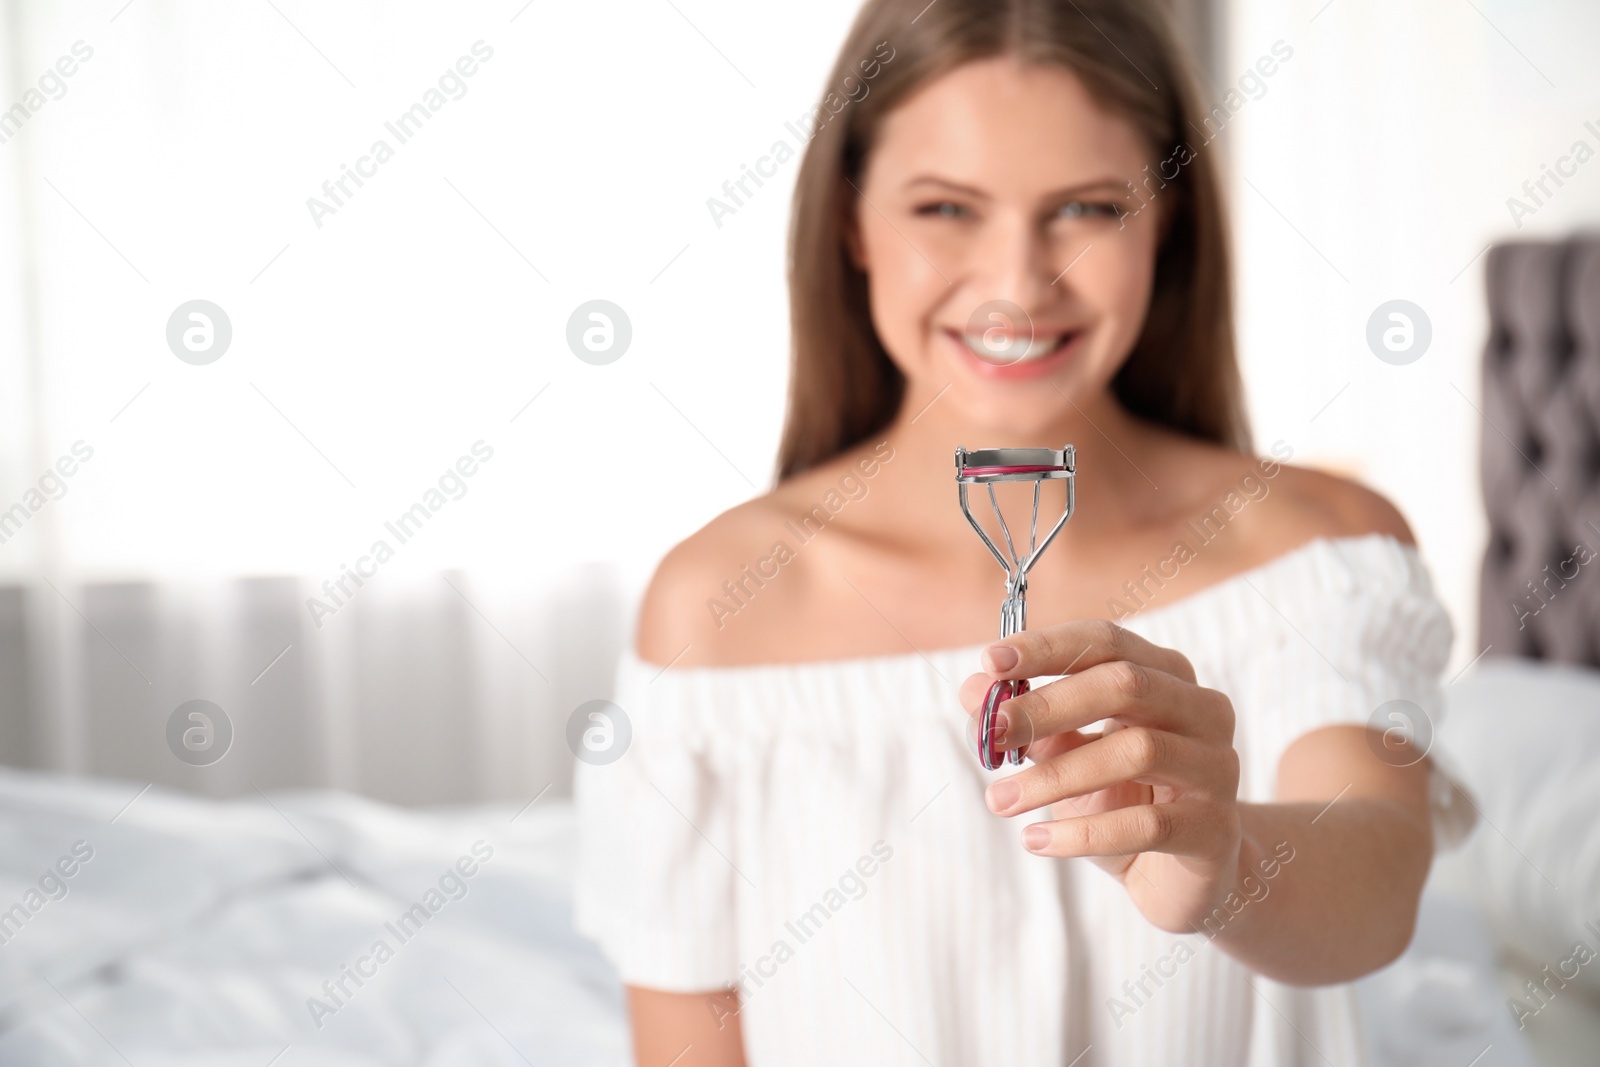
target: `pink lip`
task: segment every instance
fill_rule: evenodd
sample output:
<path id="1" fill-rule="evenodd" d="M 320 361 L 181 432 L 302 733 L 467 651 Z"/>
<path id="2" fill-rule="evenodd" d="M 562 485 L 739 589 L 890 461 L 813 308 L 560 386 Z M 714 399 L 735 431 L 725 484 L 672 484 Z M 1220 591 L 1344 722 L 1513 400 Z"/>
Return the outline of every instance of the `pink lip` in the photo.
<path id="1" fill-rule="evenodd" d="M 972 352 L 955 331 L 945 329 L 940 332 L 962 362 L 979 376 L 995 380 L 1012 381 L 1032 380 L 1051 375 L 1074 356 L 1081 347 L 1085 331 L 1081 329 L 1072 332 L 1065 343 L 1050 355 L 1036 359 L 1003 365 L 987 362 Z"/>

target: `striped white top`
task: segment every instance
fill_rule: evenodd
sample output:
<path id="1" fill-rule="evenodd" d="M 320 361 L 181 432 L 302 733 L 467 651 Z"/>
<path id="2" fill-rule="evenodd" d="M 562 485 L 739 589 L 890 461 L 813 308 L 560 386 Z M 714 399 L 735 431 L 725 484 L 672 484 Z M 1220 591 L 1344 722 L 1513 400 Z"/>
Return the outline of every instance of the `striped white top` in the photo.
<path id="1" fill-rule="evenodd" d="M 578 764 L 575 788 L 581 825 L 574 916 L 578 931 L 596 940 L 628 984 L 678 992 L 738 985 L 745 1047 L 751 1067 L 845 1063 L 1030 1067 L 1345 1065 L 1365 1063 L 1351 987 L 1296 989 L 1254 975 L 1201 935 L 1170 935 L 1148 924 L 1113 879 L 1086 861 L 1034 857 L 1019 845 L 1022 825 L 1047 815 L 994 816 L 983 803 L 985 785 L 1017 768 L 984 771 L 976 758 L 956 686 L 978 667 L 979 646 L 863 658 L 768 665 L 665 669 L 624 652 L 615 695 L 633 730 L 626 754 L 606 766 Z M 1452 628 L 1416 549 L 1377 534 L 1315 541 L 1185 599 L 1152 606 L 1122 624 L 1191 658 L 1201 683 L 1228 693 L 1236 709 L 1242 800 L 1270 801 L 1279 757 L 1294 739 L 1325 724 L 1362 723 L 1391 698 L 1414 700 L 1436 721 Z"/>

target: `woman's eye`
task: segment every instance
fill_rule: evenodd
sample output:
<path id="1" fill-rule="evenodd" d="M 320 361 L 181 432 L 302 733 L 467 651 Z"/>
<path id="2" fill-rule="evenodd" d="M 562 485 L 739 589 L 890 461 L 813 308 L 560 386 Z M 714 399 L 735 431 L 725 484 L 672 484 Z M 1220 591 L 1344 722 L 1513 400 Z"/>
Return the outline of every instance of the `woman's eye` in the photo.
<path id="1" fill-rule="evenodd" d="M 966 214 L 965 208 L 952 202 L 945 201 L 926 204 L 920 206 L 915 209 L 915 213 L 920 216 L 929 216 L 943 218 L 959 218 Z"/>
<path id="2" fill-rule="evenodd" d="M 1115 202 L 1089 202 L 1075 201 L 1063 205 L 1058 212 L 1058 218 L 1074 219 L 1092 218 L 1120 219 L 1125 212 L 1124 206 Z"/>

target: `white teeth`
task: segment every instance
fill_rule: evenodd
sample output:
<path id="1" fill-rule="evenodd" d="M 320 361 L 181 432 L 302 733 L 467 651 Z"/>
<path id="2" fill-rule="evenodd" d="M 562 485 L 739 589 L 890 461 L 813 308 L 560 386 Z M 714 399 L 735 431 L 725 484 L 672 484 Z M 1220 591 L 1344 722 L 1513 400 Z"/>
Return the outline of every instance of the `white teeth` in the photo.
<path id="1" fill-rule="evenodd" d="M 1050 335 L 1036 337 L 1029 343 L 1020 337 L 1007 340 L 995 339 L 989 340 L 982 334 L 964 334 L 963 339 L 968 348 L 976 355 L 991 362 L 1016 363 L 1040 358 L 1054 351 L 1068 334 L 1058 333 Z"/>

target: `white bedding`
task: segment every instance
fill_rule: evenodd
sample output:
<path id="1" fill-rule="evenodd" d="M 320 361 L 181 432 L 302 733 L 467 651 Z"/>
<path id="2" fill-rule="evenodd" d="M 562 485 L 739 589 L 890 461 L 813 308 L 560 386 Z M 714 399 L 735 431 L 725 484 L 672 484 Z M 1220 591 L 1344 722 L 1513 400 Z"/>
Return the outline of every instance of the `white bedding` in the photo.
<path id="1" fill-rule="evenodd" d="M 149 1067 L 310 1067 L 314 1065 L 628 1065 L 622 992 L 608 964 L 570 929 L 572 823 L 569 803 L 545 798 L 518 814 L 520 803 L 425 811 L 401 809 L 341 794 L 300 792 L 219 803 L 118 782 L 0 771 L 0 1067 L 80 1064 Z M 1499 989 L 1492 939 L 1474 904 L 1445 887 L 1431 886 L 1417 940 L 1401 962 L 1361 983 L 1362 1007 L 1376 1067 L 1527 1067 L 1532 1063 Z M 370 976 L 332 999 L 323 987 L 365 956 Z M 428 916 L 397 928 L 401 915 L 419 903 Z M 393 953 L 381 963 L 370 950 L 381 938 Z"/>
<path id="2" fill-rule="evenodd" d="M 149 789 L 118 816 L 142 783 L 91 781 L 0 770 L 0 1038 L 0 1064 L 245 1067 L 331 1065 L 617 1065 L 629 1062 L 620 987 L 607 964 L 571 931 L 568 879 L 573 842 L 568 804 L 545 797 L 518 816 L 519 803 L 416 813 L 339 794 L 276 794 L 231 802 L 205 801 Z M 308 997 L 334 1005 L 322 988 L 383 938 L 393 957 L 363 965 L 373 976 L 360 986 L 348 977 L 337 1010 L 314 1021 Z M 439 909 L 392 932 L 386 925 L 418 903 Z M 24 921 L 8 909 L 36 905 Z M 453 867 L 465 855 L 471 878 Z"/>

